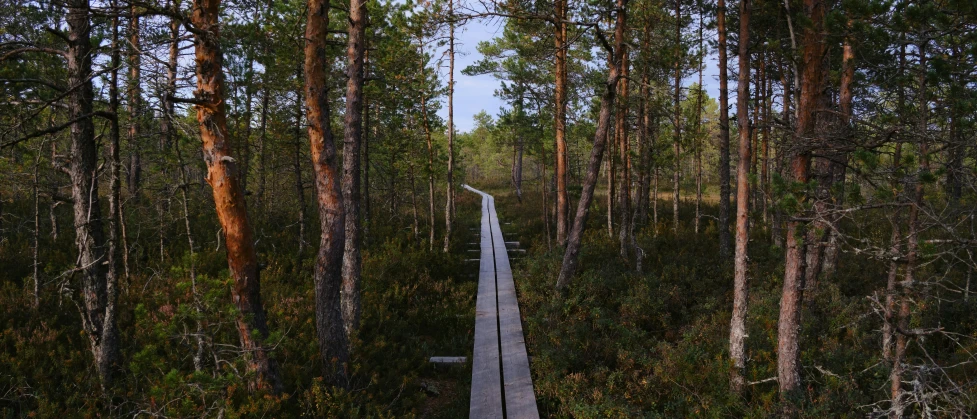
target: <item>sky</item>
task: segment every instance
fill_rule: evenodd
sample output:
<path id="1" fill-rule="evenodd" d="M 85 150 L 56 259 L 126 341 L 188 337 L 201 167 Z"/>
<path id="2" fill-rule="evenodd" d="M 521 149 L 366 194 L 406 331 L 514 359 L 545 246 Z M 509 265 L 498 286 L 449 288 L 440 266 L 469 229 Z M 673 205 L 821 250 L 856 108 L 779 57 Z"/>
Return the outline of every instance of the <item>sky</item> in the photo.
<path id="1" fill-rule="evenodd" d="M 460 73 L 463 69 L 483 58 L 475 49 L 479 41 L 488 41 L 501 34 L 504 21 L 496 19 L 490 22 L 479 20 L 470 21 L 465 25 L 456 29 L 456 47 L 454 116 L 456 129 L 460 132 L 470 131 L 474 126 L 474 115 L 484 110 L 495 118 L 503 104 L 494 94 L 501 84 L 491 75 L 466 76 Z M 706 67 L 703 78 L 703 83 L 709 96 L 718 99 L 719 88 L 718 75 L 718 58 L 714 52 L 706 56 Z M 687 86 L 697 82 L 697 73 L 683 79 L 683 85 Z M 735 80 L 731 80 L 730 91 L 730 103 L 735 103 Z M 447 103 L 439 110 L 439 116 L 447 120 Z"/>

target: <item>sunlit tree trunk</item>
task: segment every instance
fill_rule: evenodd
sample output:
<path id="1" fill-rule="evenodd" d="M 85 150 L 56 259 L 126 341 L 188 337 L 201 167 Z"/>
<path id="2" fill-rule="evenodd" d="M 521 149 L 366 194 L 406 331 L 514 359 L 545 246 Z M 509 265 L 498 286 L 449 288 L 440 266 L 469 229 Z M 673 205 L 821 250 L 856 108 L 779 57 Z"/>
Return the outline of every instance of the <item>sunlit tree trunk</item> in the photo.
<path id="1" fill-rule="evenodd" d="M 696 185 L 696 193 L 694 223 L 694 231 L 697 235 L 700 230 L 701 209 L 702 197 L 702 150 L 703 134 L 701 130 L 701 125 L 703 109 L 703 86 L 704 54 L 705 56 L 703 33 L 703 16 L 704 12 L 700 1 L 697 6 L 699 16 L 698 35 L 698 50 L 699 60 L 697 64 L 698 70 L 698 88 L 696 94 L 696 118 L 694 128 L 694 165 Z"/>
<path id="2" fill-rule="evenodd" d="M 733 362 L 733 369 L 731 375 L 731 386 L 736 393 L 742 391 L 745 383 L 744 377 L 746 357 L 745 342 L 747 336 L 746 325 L 746 318 L 748 307 L 748 277 L 749 203 L 750 191 L 749 166 L 751 159 L 751 150 L 750 125 L 748 109 L 750 66 L 749 38 L 750 34 L 749 27 L 752 9 L 751 0 L 741 0 L 740 6 L 739 53 L 739 72 L 737 102 L 738 138 L 738 155 L 736 185 L 736 223 L 734 269 L 734 303 L 731 322 L 730 337 L 730 355 Z"/>
<path id="3" fill-rule="evenodd" d="M 623 45 L 625 41 L 626 8 L 628 0 L 616 0 L 616 16 L 614 50 L 613 60 L 609 63 L 608 77 L 603 88 L 598 116 L 595 138 L 580 199 L 568 241 L 556 287 L 559 291 L 566 288 L 576 271 L 581 241 L 598 176 L 608 136 L 610 122 L 618 82 L 620 78 L 623 59 Z"/>
<path id="4" fill-rule="evenodd" d="M 428 117 L 426 94 L 422 93 L 421 100 L 422 126 L 423 125 L 427 147 L 427 164 L 426 169 L 428 181 L 428 215 L 429 233 L 428 242 L 429 250 L 433 250 L 434 246 L 435 232 L 435 201 L 434 170 L 434 152 L 432 135 Z M 514 178 L 514 168 L 513 166 L 513 180 Z M 515 159 L 512 163 L 515 164 Z"/>
<path id="5" fill-rule="evenodd" d="M 163 95 L 162 104 L 164 114 L 161 120 L 160 128 L 161 130 L 161 138 L 160 149 L 164 150 L 168 149 L 175 139 L 176 134 L 173 119 L 176 117 L 175 112 L 175 104 L 173 97 L 177 95 L 177 76 L 180 41 L 180 23 L 177 19 L 171 18 L 169 25 L 169 37 L 168 60 L 166 66 L 166 89 Z M 170 7 L 179 8 L 179 0 L 169 3 Z"/>
<path id="6" fill-rule="evenodd" d="M 446 254 L 449 250 L 454 215 L 454 185 L 453 181 L 454 159 L 454 134 L 455 130 L 453 117 L 454 79 L 455 51 L 454 47 L 455 43 L 454 0 L 449 0 L 449 58 L 448 106 L 448 131 L 447 136 L 448 144 L 447 178 L 446 194 L 445 217 L 445 223 L 446 227 L 443 250 Z"/>
<path id="7" fill-rule="evenodd" d="M 567 58 L 568 54 L 567 35 L 567 0 L 554 0 L 555 15 L 554 36 L 555 49 L 554 60 L 555 93 L 554 97 L 555 113 L 555 161 L 556 183 L 556 238 L 558 246 L 564 246 L 566 242 L 569 228 L 569 200 L 567 190 L 568 177 L 567 166 L 568 161 L 566 137 L 566 120 Z"/>
<path id="8" fill-rule="evenodd" d="M 281 391 L 281 381 L 277 363 L 263 342 L 268 335 L 266 315 L 261 300 L 259 274 L 252 230 L 248 217 L 245 200 L 234 158 L 230 154 L 231 146 L 226 117 L 226 104 L 223 86 L 223 56 L 220 46 L 220 25 L 218 21 L 220 0 L 194 0 L 192 22 L 197 30 L 194 37 L 197 87 L 196 94 L 196 111 L 202 143 L 202 154 L 207 167 L 207 182 L 212 187 L 216 211 L 225 237 L 228 264 L 233 281 L 232 298 L 238 310 L 236 322 L 242 348 L 250 371 L 256 374 L 254 387 L 277 393 Z"/>
<path id="9" fill-rule="evenodd" d="M 781 397 L 789 398 L 798 392 L 801 384 L 799 330 L 805 273 L 806 225 L 800 219 L 803 204 L 808 200 L 802 195 L 797 209 L 793 210 L 787 229 L 784 279 L 778 326 L 778 381 Z M 823 84 L 825 75 L 823 60 L 825 56 L 824 23 L 827 6 L 823 0 L 804 0 L 804 12 L 809 21 L 803 32 L 802 78 L 801 98 L 798 111 L 797 130 L 789 168 L 794 182 L 808 183 L 812 149 L 807 145 L 812 145 L 810 139 L 816 137 L 819 117 L 818 113 L 825 105 Z"/>

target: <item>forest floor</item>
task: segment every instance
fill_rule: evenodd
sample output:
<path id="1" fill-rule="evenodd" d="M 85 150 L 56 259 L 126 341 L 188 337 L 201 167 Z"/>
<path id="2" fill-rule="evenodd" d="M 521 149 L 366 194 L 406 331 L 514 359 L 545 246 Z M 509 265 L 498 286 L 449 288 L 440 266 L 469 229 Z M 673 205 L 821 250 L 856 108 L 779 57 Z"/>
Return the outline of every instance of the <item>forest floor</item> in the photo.
<path id="1" fill-rule="evenodd" d="M 140 411 L 171 417 L 209 416 L 242 417 L 397 417 L 456 418 L 468 416 L 471 366 L 432 366 L 429 356 L 466 356 L 471 361 L 478 266 L 467 262 L 480 218 L 480 199 L 473 193 L 458 193 L 457 218 L 451 254 L 428 250 L 424 220 L 417 235 L 402 223 L 375 221 L 367 232 L 363 268 L 363 318 L 350 369 L 349 391 L 320 384 L 321 366 L 315 336 L 311 267 L 315 256 L 309 248 L 297 259 L 295 232 L 284 219 L 260 220 L 259 258 L 262 262 L 262 296 L 287 392 L 282 398 L 257 397 L 247 390 L 233 317 L 225 252 L 216 242 L 216 221 L 211 211 L 192 211 L 195 231 L 201 231 L 194 257 L 180 243 L 182 226 L 175 223 L 155 236 L 150 224 L 134 244 L 131 273 L 120 294 L 121 367 L 109 401 L 97 396 L 100 392 L 77 310 L 57 291 L 59 275 L 72 265 L 73 243 L 69 233 L 55 240 L 44 235 L 42 259 L 44 278 L 40 308 L 31 310 L 30 277 L 17 268 L 31 264 L 29 235 L 9 237 L 0 250 L 0 288 L 0 416 L 132 416 Z M 681 203 L 682 224 L 678 233 L 671 231 L 671 201 L 659 199 L 659 224 L 637 230 L 637 242 L 646 254 L 641 274 L 619 255 L 617 239 L 608 237 L 602 196 L 593 206 L 582 246 L 580 270 L 563 296 L 553 290 L 563 254 L 546 233 L 539 191 L 527 189 L 521 203 L 504 187 L 487 187 L 484 191 L 494 194 L 506 241 L 518 241 L 528 255 L 511 259 L 540 416 L 585 418 L 680 417 L 774 417 L 783 409 L 776 387 L 776 336 L 784 254 L 761 229 L 753 232 L 750 244 L 750 297 L 747 380 L 754 382 L 741 396 L 729 392 L 727 343 L 731 300 L 732 268 L 719 257 L 714 218 L 704 218 L 700 234 L 692 230 L 693 203 Z M 802 330 L 803 399 L 796 402 L 805 417 L 870 417 L 886 395 L 889 371 L 880 361 L 880 318 L 873 309 L 872 297 L 884 286 L 884 265 L 844 254 L 834 279 L 823 282 L 805 307 Z M 929 311 L 924 321 L 965 334 L 977 329 L 977 313 L 963 305 L 945 305 Z M 191 359 L 195 322 L 202 321 L 208 342 L 203 370 L 195 371 Z M 941 348 L 936 361 L 951 364 L 967 359 L 967 349 L 934 337 L 930 341 Z M 202 312 L 196 313 L 188 272 L 194 266 Z M 855 219 L 866 231 L 880 224 Z M 171 238 L 161 256 L 159 236 Z M 703 205 L 704 214 L 716 214 L 715 206 Z M 863 234 L 888 235 L 879 228 Z"/>
<path id="2" fill-rule="evenodd" d="M 302 258 L 297 258 L 295 226 L 289 220 L 256 218 L 263 297 L 276 358 L 281 366 L 286 393 L 280 398 L 259 397 L 248 391 L 233 316 L 225 250 L 215 239 L 216 217 L 203 201 L 199 212 L 190 207 L 197 238 L 196 253 L 190 257 L 181 224 L 167 225 L 168 230 L 142 229 L 138 241 L 132 240 L 131 275 L 123 281 L 119 298 L 121 358 L 111 401 L 102 398 L 84 335 L 79 333 L 80 318 L 71 301 L 56 292 L 62 272 L 71 265 L 74 252 L 71 234 L 62 234 L 57 240 L 43 235 L 41 260 L 44 278 L 39 309 L 32 309 L 31 277 L 20 269 L 0 270 L 0 410 L 0 417 L 116 416 L 129 418 L 140 411 L 168 417 L 408 417 L 455 418 L 467 416 L 471 373 L 467 367 L 430 365 L 429 356 L 466 356 L 471 360 L 478 267 L 467 263 L 467 243 L 472 242 L 480 219 L 480 200 L 472 194 L 458 194 L 456 226 L 451 254 L 440 252 L 443 223 L 433 252 L 401 222 L 371 224 L 363 254 L 363 315 L 361 329 L 353 344 L 349 391 L 323 385 L 314 324 L 314 301 L 311 275 L 315 246 L 307 246 Z M 31 266 L 30 235 L 10 237 L 0 244 L 0 267 Z M 203 368 L 196 372 L 190 358 L 195 348 L 193 332 L 197 320 L 203 322 L 206 345 Z M 194 267 L 201 312 L 196 313 L 189 272 Z M 317 232 L 311 231 L 305 238 L 312 243 Z M 419 235 L 427 236 L 423 223 Z"/>
<path id="3" fill-rule="evenodd" d="M 678 233 L 671 231 L 671 195 L 663 192 L 658 203 L 659 223 L 636 231 L 638 245 L 646 252 L 642 274 L 620 256 L 618 240 L 607 235 L 605 198 L 596 199 L 585 234 L 578 273 L 562 297 L 554 290 L 563 255 L 545 232 L 539 195 L 528 191 L 520 202 L 504 188 L 486 190 L 496 196 L 500 220 L 513 223 L 505 237 L 528 249 L 528 257 L 514 260 L 513 269 L 523 317 L 540 417 L 608 418 L 657 417 L 776 417 L 789 406 L 779 398 L 776 382 L 766 379 L 776 376 L 776 333 L 783 273 L 783 250 L 771 244 L 769 232 L 758 229 L 751 234 L 750 263 L 751 298 L 748 319 L 748 380 L 754 383 L 740 396 L 729 390 L 728 335 L 732 298 L 732 266 L 719 258 L 715 218 L 703 218 L 700 234 L 693 231 L 694 195 L 680 204 L 681 226 Z M 884 267 L 876 261 L 848 263 L 845 254 L 834 278 L 819 285 L 805 308 L 802 329 L 802 360 L 806 391 L 801 399 L 788 402 L 806 417 L 863 417 L 877 411 L 875 402 L 886 398 L 888 368 L 879 362 L 881 318 L 874 313 L 870 296 L 884 285 Z M 702 212 L 715 215 L 717 208 L 705 202 Z M 949 321 L 960 314 L 940 313 Z"/>

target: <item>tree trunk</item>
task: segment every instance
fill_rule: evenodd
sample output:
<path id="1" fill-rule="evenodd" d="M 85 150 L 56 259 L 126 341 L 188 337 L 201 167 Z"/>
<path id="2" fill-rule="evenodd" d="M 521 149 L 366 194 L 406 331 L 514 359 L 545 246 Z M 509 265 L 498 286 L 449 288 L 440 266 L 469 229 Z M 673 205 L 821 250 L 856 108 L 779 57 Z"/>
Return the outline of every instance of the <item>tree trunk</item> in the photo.
<path id="1" fill-rule="evenodd" d="M 703 19 L 704 11 L 702 8 L 701 1 L 698 1 L 697 6 L 699 16 L 698 35 L 699 52 L 698 73 L 698 87 L 696 99 L 696 119 L 694 129 L 694 164 L 696 184 L 695 216 L 694 219 L 694 231 L 697 235 L 700 230 L 701 209 L 702 195 L 702 146 L 703 136 L 701 130 L 703 91 L 703 85 L 704 55 L 705 55 L 703 35 Z"/>
<path id="2" fill-rule="evenodd" d="M 648 99 L 649 91 L 649 78 L 647 66 L 643 64 L 639 93 L 638 128 L 638 138 L 639 155 L 637 195 L 635 202 L 636 209 L 633 223 L 640 228 L 646 225 L 648 220 L 648 212 L 651 177 L 651 151 L 649 134 L 651 122 L 649 116 L 651 106 Z M 647 49 L 650 29 L 647 25 L 641 49 Z"/>
<path id="3" fill-rule="evenodd" d="M 450 247 L 454 210 L 454 187 L 453 181 L 454 159 L 454 138 L 453 109 L 454 83 L 454 62 L 455 54 L 454 50 L 455 30 L 453 7 L 454 0 L 449 0 L 449 34 L 449 72 L 448 95 L 448 131 L 447 135 L 448 149 L 446 197 L 445 214 L 445 222 L 446 228 L 444 241 L 443 252 L 447 253 Z"/>
<path id="4" fill-rule="evenodd" d="M 556 236 L 558 245 L 563 247 L 566 243 L 569 226 L 569 201 L 567 189 L 568 180 L 567 165 L 568 161 L 566 137 L 566 116 L 567 62 L 568 53 L 567 36 L 567 12 L 568 4 L 567 0 L 554 0 L 555 18 L 554 38 L 555 46 L 554 66 L 555 88 L 554 104 L 555 108 L 555 160 L 556 182 Z"/>
<path id="5" fill-rule="evenodd" d="M 254 62 L 254 47 L 249 43 L 243 45 L 245 50 L 245 55 L 244 60 L 247 64 L 243 80 L 244 90 L 244 102 L 245 108 L 243 113 L 240 117 L 238 126 L 243 125 L 243 133 L 237 145 L 238 149 L 231 152 L 237 152 L 240 160 L 239 173 L 241 189 L 245 192 L 246 201 L 251 194 L 248 182 L 250 177 L 251 169 L 251 145 L 253 112 Z M 257 9 L 254 13 L 258 13 Z"/>
<path id="6" fill-rule="evenodd" d="M 169 25 L 170 33 L 168 60 L 166 66 L 166 89 L 161 100 L 164 114 L 161 120 L 161 138 L 160 149 L 164 150 L 168 149 L 175 139 L 176 134 L 173 122 L 175 110 L 175 102 L 171 99 L 177 95 L 177 86 L 179 50 L 180 23 L 177 19 L 172 18 Z M 175 5 L 171 3 L 170 7 L 179 7 L 179 1 Z"/>
<path id="7" fill-rule="evenodd" d="M 187 236 L 190 260 L 189 265 L 189 274 L 191 282 L 191 290 L 193 298 L 194 308 L 197 315 L 196 324 L 196 330 L 194 336 L 196 343 L 196 349 L 193 360 L 195 371 L 203 371 L 203 358 L 205 346 L 205 332 L 203 316 L 203 308 L 199 296 L 196 279 L 195 256 L 195 245 L 193 237 L 193 231 L 191 227 L 188 203 L 188 196 L 189 180 L 180 147 L 179 142 L 173 142 L 172 144 L 176 154 L 180 172 L 181 183 L 179 187 L 182 198 L 182 206 L 184 218 L 184 224 Z"/>
<path id="8" fill-rule="evenodd" d="M 39 245 L 40 232 L 39 231 L 40 225 L 39 202 L 39 169 L 41 152 L 38 152 L 34 164 L 32 176 L 32 191 L 34 215 L 32 238 L 33 245 L 32 252 L 32 271 L 33 293 L 32 307 L 35 311 L 39 309 L 40 300 Z"/>
<path id="9" fill-rule="evenodd" d="M 808 292 L 809 299 L 816 292 L 818 283 L 826 257 L 826 251 L 832 236 L 837 229 L 837 222 L 841 219 L 833 213 L 841 200 L 843 193 L 835 193 L 834 185 L 839 182 L 843 183 L 847 160 L 847 153 L 839 150 L 842 145 L 836 140 L 829 139 L 822 141 L 825 145 L 821 153 L 824 157 L 815 157 L 812 177 L 817 184 L 814 206 L 814 215 L 813 228 L 808 233 L 807 266 L 805 274 L 805 288 Z M 845 74 L 847 70 L 844 66 L 851 66 L 851 57 L 845 58 L 846 51 L 843 50 L 842 88 L 847 90 L 847 105 L 850 111 L 851 98 L 850 81 Z M 824 117 L 819 117 L 817 123 L 824 128 L 830 125 L 838 126 L 848 123 L 847 118 L 834 118 L 829 124 Z M 851 48 L 847 42 L 846 47 Z M 841 96 L 846 94 L 843 90 Z M 826 97 L 823 101 L 828 102 Z"/>
<path id="10" fill-rule="evenodd" d="M 364 100 L 363 159 L 363 204 L 364 236 L 368 236 L 372 218 L 372 210 L 371 187 L 370 177 L 371 171 L 371 152 L 370 148 L 371 142 L 371 131 L 373 141 L 379 141 L 379 133 L 376 121 L 371 126 L 370 121 L 371 114 L 369 97 Z M 366 72 L 369 73 L 369 57 L 367 52 L 366 57 Z M 379 106 L 374 106 L 374 110 L 379 114 Z"/>
<path id="11" fill-rule="evenodd" d="M 674 132 L 675 134 L 673 146 L 674 152 L 673 181 L 673 230 L 677 235 L 679 227 L 680 174 L 681 166 L 681 150 L 682 132 L 681 109 L 681 80 L 682 66 L 681 35 L 682 22 L 681 7 L 681 0 L 675 0 L 676 23 L 675 30 L 675 52 L 674 95 Z"/>
<path id="12" fill-rule="evenodd" d="M 763 102 L 761 109 L 762 124 L 759 128 L 761 137 L 760 148 L 760 161 L 759 194 L 764 228 L 768 228 L 770 219 L 768 198 L 769 194 L 769 143 L 771 119 L 770 114 L 771 98 L 772 94 L 771 89 L 771 82 L 767 72 L 767 55 L 765 51 L 761 56 L 760 69 L 760 76 L 762 92 L 761 95 Z"/>
<path id="13" fill-rule="evenodd" d="M 808 183 L 811 158 L 812 138 L 817 136 L 818 112 L 824 105 L 824 73 L 823 60 L 825 56 L 824 29 L 826 6 L 823 0 L 804 0 L 804 12 L 811 23 L 804 28 L 802 61 L 803 79 L 798 113 L 797 130 L 791 157 L 791 170 L 794 183 Z M 803 296 L 805 272 L 806 225 L 797 219 L 801 214 L 802 209 L 795 209 L 788 224 L 784 280 L 778 325 L 778 380 L 781 397 L 790 398 L 801 389 L 799 334 L 802 296 Z M 802 208 L 807 199 L 803 194 L 797 208 Z"/>
<path id="14" fill-rule="evenodd" d="M 343 151 L 343 164 L 342 193 L 345 212 L 345 245 L 343 261 L 342 305 L 344 326 L 348 337 L 358 329 L 361 309 L 360 294 L 361 259 L 360 248 L 361 244 L 359 211 L 360 187 L 360 145 L 362 133 L 362 116 L 365 42 L 367 19 L 366 1 L 361 0 L 350 0 L 347 57 L 348 58 L 344 146 Z"/>
<path id="15" fill-rule="evenodd" d="M 296 195 L 298 199 L 298 239 L 297 260 L 300 265 L 304 253 L 305 241 L 306 219 L 307 220 L 305 190 L 302 177 L 301 156 L 303 118 L 304 106 L 303 108 L 304 97 L 302 89 L 296 89 L 295 117 L 294 134 L 293 173 L 295 184 Z M 304 61 L 303 66 L 298 68 L 296 74 L 297 79 L 302 79 L 304 68 Z"/>
<path id="16" fill-rule="evenodd" d="M 435 236 L 435 201 L 434 166 L 433 168 L 434 157 L 433 140 L 428 118 L 427 103 L 427 99 L 426 94 L 422 94 L 421 103 L 422 120 L 427 146 L 427 164 L 426 169 L 428 181 L 428 206 L 429 228 L 428 246 L 430 251 L 433 251 Z M 513 173 L 513 182 L 514 180 L 514 171 Z"/>
<path id="17" fill-rule="evenodd" d="M 882 352 L 884 360 L 890 363 L 890 368 L 894 367 L 892 364 L 894 351 L 896 327 L 896 308 L 898 288 L 898 277 L 901 264 L 899 258 L 901 250 L 901 209 L 897 207 L 890 216 L 890 221 L 892 228 L 890 239 L 890 259 L 886 288 L 886 295 L 883 330 Z M 896 93 L 897 95 L 896 113 L 900 122 L 905 121 L 905 91 L 901 84 Z M 895 148 L 892 159 L 892 174 L 898 173 L 901 165 L 903 142 L 896 141 Z M 900 78 L 905 77 L 906 57 L 906 43 L 900 38 L 900 44 L 898 66 L 898 74 Z M 903 182 L 900 176 L 892 176 L 890 182 L 890 188 L 897 201 L 900 197 L 899 193 Z"/>
<path id="18" fill-rule="evenodd" d="M 659 184 L 659 168 L 657 164 L 655 164 L 653 170 L 653 188 L 652 197 L 653 219 L 654 228 L 653 231 L 653 235 L 657 236 L 658 216 L 658 206 Z"/>
<path id="19" fill-rule="evenodd" d="M 130 117 L 128 135 L 129 148 L 128 181 L 128 192 L 131 197 L 136 197 L 141 183 L 141 158 L 140 154 L 142 111 L 141 66 L 141 48 L 140 19 L 137 8 L 134 4 L 130 9 L 129 34 L 129 63 L 130 73 L 128 83 L 129 109 Z"/>
<path id="20" fill-rule="evenodd" d="M 576 271 L 581 241 L 602 160 L 608 134 L 614 100 L 623 62 L 623 48 L 625 34 L 626 10 L 628 0 L 617 0 L 615 33 L 614 58 L 610 63 L 608 75 L 601 98 L 594 144 L 576 213 L 568 241 L 556 287 L 558 291 L 566 288 Z"/>
<path id="21" fill-rule="evenodd" d="M 546 235 L 547 249 L 552 251 L 552 238 L 550 226 L 550 219 L 548 209 L 547 189 L 546 184 L 547 182 L 545 164 L 546 159 L 545 152 L 545 145 L 541 144 L 540 151 L 541 154 L 537 164 L 540 171 L 540 191 L 542 199 L 542 215 L 544 228 Z M 537 113 L 541 115 L 541 108 Z"/>
<path id="22" fill-rule="evenodd" d="M 226 103 L 223 88 L 222 52 L 220 48 L 219 16 L 220 0 L 194 0 L 192 22 L 200 32 L 194 36 L 197 88 L 195 95 L 199 103 L 195 106 L 201 135 L 203 156 L 208 171 L 206 180 L 212 188 L 218 217 L 225 236 L 228 264 L 235 283 L 232 289 L 232 298 L 239 311 L 236 321 L 242 348 L 250 371 L 256 373 L 255 389 L 265 389 L 278 394 L 281 390 L 281 382 L 278 365 L 262 342 L 268 335 L 266 316 L 261 300 L 259 274 L 252 230 L 248 217 L 243 191 L 239 183 L 237 168 L 234 160 L 230 155 L 230 140 L 226 117 Z"/>
<path id="23" fill-rule="evenodd" d="M 892 364 L 896 330 L 896 308 L 898 288 L 898 281 L 900 266 L 899 256 L 901 251 L 901 209 L 897 206 L 890 216 L 890 222 L 892 226 L 892 231 L 890 236 L 889 261 L 885 295 L 884 320 L 882 335 L 882 345 L 883 359 L 890 363 L 890 368 L 894 367 Z M 899 170 L 903 146 L 902 142 L 896 142 L 892 163 L 892 172 L 895 173 Z M 890 188 L 894 195 L 898 198 L 901 182 L 895 176 L 890 184 Z"/>
<path id="24" fill-rule="evenodd" d="M 329 5 L 328 0 L 310 0 L 308 4 L 307 23 L 305 37 L 305 94 L 312 166 L 314 171 L 321 232 L 320 241 L 314 272 L 314 283 L 316 307 L 316 326 L 320 355 L 324 364 L 324 377 L 333 385 L 345 385 L 346 365 L 349 361 L 349 344 L 344 324 L 344 309 L 342 305 L 343 277 L 343 260 L 346 228 L 343 196 L 339 182 L 340 175 L 337 170 L 337 152 L 330 125 L 330 115 L 328 89 L 329 64 L 327 50 L 328 45 Z"/>
<path id="25" fill-rule="evenodd" d="M 110 175 L 109 180 L 109 233 L 107 255 L 106 290 L 107 303 L 105 313 L 105 326 L 102 345 L 113 352 L 112 357 L 118 357 L 118 339 L 116 331 L 115 307 L 117 300 L 119 278 L 120 242 L 121 206 L 120 167 L 120 129 L 118 116 L 119 112 L 119 69 L 121 65 L 119 22 L 119 18 L 117 14 L 112 19 L 111 64 L 109 94 L 109 105 L 113 116 L 110 120 L 110 138 L 108 162 Z M 112 8 L 117 10 L 117 5 L 112 1 Z"/>
<path id="26" fill-rule="evenodd" d="M 79 306 L 83 329 L 88 337 L 103 392 L 108 393 L 112 383 L 112 370 L 117 358 L 114 289 L 113 278 L 107 278 L 105 267 L 107 259 L 98 189 L 98 160 L 94 126 L 92 118 L 94 96 L 92 82 L 92 61 L 90 9 L 89 0 L 71 0 L 66 4 L 67 10 L 66 22 L 68 26 L 67 72 L 69 85 L 73 88 L 68 95 L 68 116 L 73 122 L 70 126 L 71 149 L 69 170 L 71 181 L 75 234 L 75 243 L 79 253 L 76 268 L 82 277 L 81 290 L 82 301 Z"/>
<path id="27" fill-rule="evenodd" d="M 730 355 L 733 362 L 733 369 L 731 375 L 731 387 L 736 392 L 741 392 L 745 384 L 744 376 L 746 359 L 745 342 L 747 336 L 746 325 L 746 318 L 748 307 L 748 276 L 749 204 L 750 191 L 749 168 L 751 153 L 750 124 L 748 110 L 750 63 L 749 41 L 750 36 L 749 27 L 752 9 L 751 0 L 741 0 L 740 6 L 739 53 L 739 73 L 737 98 L 738 144 L 736 203 L 736 223 L 734 269 L 734 302 L 730 333 Z"/>
<path id="28" fill-rule="evenodd" d="M 843 46 L 842 57 L 842 70 L 839 91 L 840 128 L 847 140 L 852 134 L 851 124 L 852 112 L 852 103 L 853 99 L 852 86 L 855 71 L 853 46 L 850 37 L 846 36 Z M 832 275 L 836 269 L 840 250 L 839 224 L 840 216 L 832 215 L 831 220 L 833 227 L 827 232 L 828 236 L 821 269 L 821 276 L 826 278 Z M 833 183 L 843 185 L 845 181 L 846 162 L 834 161 L 832 167 Z M 844 192 L 835 193 L 835 202 L 836 206 L 840 205 L 844 198 Z M 843 153 L 836 153 L 837 158 L 847 160 L 847 155 Z M 850 31 L 852 23 L 850 19 L 847 24 Z"/>
<path id="29" fill-rule="evenodd" d="M 781 84 L 783 85 L 782 100 L 782 115 L 784 119 L 786 127 L 783 131 L 783 138 L 782 143 L 787 143 L 791 134 L 792 114 L 792 88 L 790 85 L 792 78 L 788 77 L 789 67 L 785 65 L 782 57 L 778 62 L 781 75 Z M 775 247 L 781 248 L 784 246 L 783 225 L 783 214 L 779 206 L 775 206 L 773 216 L 771 232 L 771 241 Z M 783 175 L 783 160 L 782 156 L 783 146 L 776 148 L 777 161 L 776 168 L 777 173 Z"/>
<path id="30" fill-rule="evenodd" d="M 410 149 L 408 160 L 409 163 L 408 168 L 408 178 L 410 183 L 411 195 L 411 202 L 413 226 L 413 236 L 415 240 L 419 240 L 419 218 L 417 206 L 417 195 L 414 168 L 414 148 L 412 144 L 407 145 Z M 391 180 L 391 190 L 394 182 L 392 177 Z M 397 198 L 392 197 L 392 203 L 395 202 Z M 391 211 L 393 215 L 396 211 Z M 392 196 L 395 194 L 391 193 Z"/>
<path id="31" fill-rule="evenodd" d="M 622 77 L 618 85 L 618 102 L 615 126 L 615 135 L 617 142 L 618 159 L 620 166 L 618 173 L 618 186 L 617 207 L 619 223 L 618 232 L 621 256 L 628 261 L 634 251 L 632 234 L 633 230 L 630 224 L 631 218 L 631 188 L 630 155 L 628 134 L 629 94 L 629 79 L 630 67 L 628 47 L 624 44 L 621 67 Z"/>
<path id="32" fill-rule="evenodd" d="M 513 182 L 517 198 L 521 204 L 522 189 L 521 188 L 523 167 L 524 145 L 524 139 L 520 131 L 516 136 L 517 137 L 514 156 Z"/>
<path id="33" fill-rule="evenodd" d="M 961 128 L 961 121 L 963 114 L 960 100 L 952 100 L 949 106 L 949 141 L 947 153 L 946 172 L 947 172 L 946 183 L 947 197 L 949 202 L 955 205 L 959 203 L 963 193 L 964 180 L 966 176 L 964 169 L 964 161 L 966 154 L 967 141 L 964 134 L 966 130 Z M 961 55 L 960 46 L 954 41 L 951 50 L 950 59 L 954 67 L 959 69 L 961 65 Z M 951 92 L 962 88 L 962 83 L 960 75 L 963 71 L 957 70 L 951 77 Z"/>
<path id="34" fill-rule="evenodd" d="M 268 111 L 270 95 L 268 81 L 263 79 L 261 111 L 259 127 L 258 152 L 258 185 L 256 195 L 259 209 L 263 214 L 265 199 L 264 200 L 266 181 L 265 173 L 266 161 L 265 156 L 267 137 Z M 266 69 L 265 77 L 268 77 Z"/>
<path id="35" fill-rule="evenodd" d="M 617 161 L 618 157 L 615 153 L 617 144 L 611 137 L 605 140 L 607 146 L 609 155 L 607 161 L 607 175 L 606 180 L 607 184 L 606 211 L 607 230 L 608 238 L 614 238 L 614 233 L 613 216 L 615 204 L 614 199 L 616 195 L 616 184 L 615 180 L 617 168 Z M 610 128 L 607 135 L 612 135 Z"/>
<path id="36" fill-rule="evenodd" d="M 890 375 L 890 395 L 892 402 L 890 418 L 903 418 L 905 407 L 902 386 L 902 376 L 909 338 L 907 334 L 911 314 L 912 292 L 915 287 L 916 270 L 919 264 L 920 255 L 919 236 L 921 228 L 920 216 L 925 197 L 924 174 L 930 174 L 929 153 L 927 137 L 928 119 L 928 97 L 926 92 L 927 86 L 927 53 L 928 41 L 924 39 L 921 44 L 917 45 L 919 57 L 917 96 L 919 101 L 916 111 L 918 115 L 916 133 L 918 140 L 918 155 L 919 167 L 913 186 L 913 195 L 907 221 L 908 229 L 905 276 L 897 295 L 899 308 L 895 322 L 897 331 Z"/>
<path id="37" fill-rule="evenodd" d="M 720 259 L 727 259 L 731 253 L 731 240 L 729 228 L 730 198 L 730 174 L 729 167 L 730 163 L 729 140 L 729 121 L 727 53 L 726 39 L 725 16 L 726 9 L 725 0 L 718 0 L 717 7 L 717 15 L 719 82 L 719 165 L 718 169 L 719 175 L 719 207 L 718 222 Z"/>

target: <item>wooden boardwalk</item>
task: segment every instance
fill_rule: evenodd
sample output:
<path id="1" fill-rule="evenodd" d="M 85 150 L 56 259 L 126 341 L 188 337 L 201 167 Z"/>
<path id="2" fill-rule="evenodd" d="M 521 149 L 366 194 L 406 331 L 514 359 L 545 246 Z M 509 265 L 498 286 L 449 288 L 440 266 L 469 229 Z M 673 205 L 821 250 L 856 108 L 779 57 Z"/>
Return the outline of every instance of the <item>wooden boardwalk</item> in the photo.
<path id="1" fill-rule="evenodd" d="M 482 211 L 480 237 L 480 254 L 478 292 L 476 303 L 476 314 L 470 410 L 470 418 L 507 418 L 512 419 L 539 418 L 529 367 L 517 298 L 508 256 L 492 196 L 465 185 L 466 189 L 482 196 Z"/>

